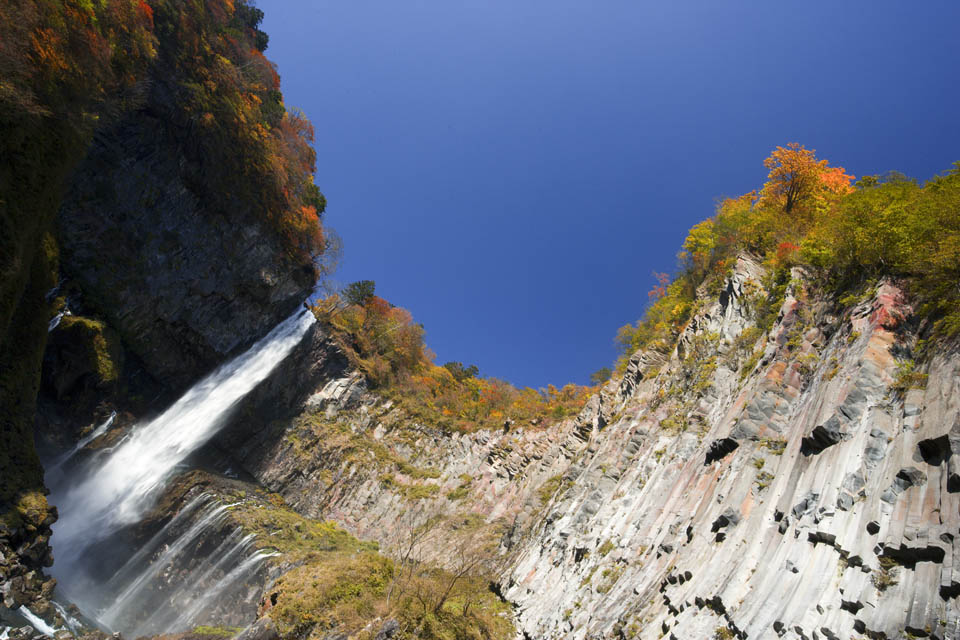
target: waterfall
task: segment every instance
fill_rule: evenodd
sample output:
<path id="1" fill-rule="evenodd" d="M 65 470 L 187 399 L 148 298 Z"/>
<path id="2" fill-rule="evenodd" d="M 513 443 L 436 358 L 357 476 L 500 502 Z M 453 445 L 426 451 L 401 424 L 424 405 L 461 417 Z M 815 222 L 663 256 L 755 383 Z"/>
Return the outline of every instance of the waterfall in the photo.
<path id="1" fill-rule="evenodd" d="M 302 311 L 282 323 L 242 355 L 222 366 L 192 387 L 169 409 L 149 423 L 134 427 L 129 439 L 98 467 L 56 500 L 60 510 L 60 518 L 54 530 L 54 540 L 62 552 L 72 553 L 109 534 L 121 526 L 137 522 L 149 507 L 176 465 L 211 438 L 222 425 L 234 405 L 272 372 L 275 367 L 298 344 L 315 320 L 310 312 Z"/>
<path id="2" fill-rule="evenodd" d="M 222 366 L 197 383 L 159 417 L 133 427 L 124 440 L 96 464 L 76 471 L 77 478 L 66 476 L 54 489 L 52 502 L 58 506 L 61 516 L 53 528 L 52 543 L 57 560 L 52 570 L 64 592 L 90 616 L 109 628 L 139 635 L 173 630 L 158 626 L 172 622 L 186 629 L 192 621 L 190 615 L 202 612 L 217 594 L 227 594 L 232 584 L 249 578 L 267 555 L 260 551 L 247 559 L 253 540 L 236 530 L 225 530 L 228 505 L 220 504 L 208 494 L 199 495 L 182 508 L 147 544 L 131 555 L 105 584 L 91 577 L 91 568 L 97 569 L 96 554 L 89 551 L 123 528 L 139 522 L 152 506 L 179 464 L 206 442 L 223 426 L 231 410 L 295 348 L 315 321 L 310 311 L 301 311 L 284 321 L 246 352 Z M 110 427 L 111 418 L 88 438 Z M 170 584 L 176 584 L 177 593 L 170 593 Z M 73 450 L 59 464 L 74 454 Z"/>
<path id="3" fill-rule="evenodd" d="M 68 308 L 63 308 L 65 309 L 58 313 L 49 321 L 48 326 L 48 333 L 51 332 L 58 327 L 63 317 L 67 315 L 72 315 Z"/>
<path id="4" fill-rule="evenodd" d="M 221 596 L 233 585 L 252 574 L 259 564 L 265 559 L 279 555 L 278 553 L 263 551 L 258 552 L 241 562 L 201 595 L 194 599 L 193 603 L 178 616 L 173 628 L 186 628 L 192 620 Z"/>
<path id="5" fill-rule="evenodd" d="M 33 613 L 31 610 L 24 606 L 20 606 L 17 611 L 21 615 L 26 619 L 35 630 L 44 635 L 49 637 L 53 637 L 57 630 L 47 623 L 41 618 Z"/>
<path id="6" fill-rule="evenodd" d="M 82 624 L 69 613 L 64 606 L 53 599 L 52 603 L 54 607 L 63 619 L 69 631 L 75 636 L 82 630 Z"/>
<path id="7" fill-rule="evenodd" d="M 72 449 L 55 460 L 46 468 L 46 473 L 53 475 L 59 473 L 62 466 L 80 451 L 97 438 L 106 433 L 112 425 L 117 415 L 116 411 L 113 411 L 107 419 L 93 430 L 92 432 L 80 440 Z"/>

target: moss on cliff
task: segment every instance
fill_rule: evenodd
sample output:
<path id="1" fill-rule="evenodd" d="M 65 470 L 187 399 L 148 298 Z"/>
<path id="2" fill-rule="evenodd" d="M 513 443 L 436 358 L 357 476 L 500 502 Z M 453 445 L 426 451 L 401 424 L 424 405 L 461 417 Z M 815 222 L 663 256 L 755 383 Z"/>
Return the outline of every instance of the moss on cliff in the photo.
<path id="1" fill-rule="evenodd" d="M 474 515 L 445 524 L 439 518 L 419 529 L 413 545 L 441 543 L 450 547 L 450 553 L 465 559 L 452 572 L 415 561 L 416 549 L 393 558 L 380 553 L 377 543 L 357 539 L 334 522 L 317 520 L 303 516 L 289 507 L 281 496 L 245 482 L 218 477 L 202 471 L 191 471 L 175 478 L 152 513 L 151 529 L 173 514 L 189 497 L 208 492 L 229 506 L 229 518 L 247 533 L 256 534 L 254 544 L 259 550 L 276 552 L 269 562 L 285 571 L 267 590 L 261 600 L 260 614 L 272 618 L 284 640 L 321 637 L 328 631 L 343 637 L 372 640 L 386 620 L 396 620 L 395 640 L 414 638 L 444 640 L 506 640 L 515 636 L 510 607 L 492 592 L 483 560 L 489 559 L 484 545 L 503 534 L 488 535 L 482 519 Z M 212 631 L 197 635 L 217 635 Z"/>
<path id="2" fill-rule="evenodd" d="M 62 319 L 60 326 L 67 336 L 67 341 L 80 347 L 83 360 L 81 365 L 94 376 L 97 386 L 103 386 L 114 383 L 119 379 L 122 366 L 123 354 L 119 338 L 116 333 L 101 321 L 80 316 L 67 316 Z"/>

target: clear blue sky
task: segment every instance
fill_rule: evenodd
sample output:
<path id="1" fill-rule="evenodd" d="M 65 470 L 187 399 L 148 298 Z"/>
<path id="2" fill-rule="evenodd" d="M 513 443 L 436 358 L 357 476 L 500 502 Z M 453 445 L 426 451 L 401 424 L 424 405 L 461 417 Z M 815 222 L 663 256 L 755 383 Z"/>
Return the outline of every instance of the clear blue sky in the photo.
<path id="1" fill-rule="evenodd" d="M 451 359 L 479 365 L 481 372 L 528 386 L 586 381 L 591 372 L 615 360 L 615 329 L 642 316 L 655 271 L 671 271 L 687 228 L 712 214 L 716 197 L 740 194 L 763 184 L 763 160 L 775 146 L 797 140 L 857 176 L 895 169 L 924 180 L 960 159 L 960 1 L 694 2 L 623 0 L 434 0 L 258 0 L 270 40 L 267 56 L 278 64 L 287 105 L 301 108 L 316 126 L 318 162 L 316 181 L 329 200 L 327 220 L 342 236 L 346 250 L 338 281 L 376 280 L 378 293 L 422 321 L 439 364 Z"/>

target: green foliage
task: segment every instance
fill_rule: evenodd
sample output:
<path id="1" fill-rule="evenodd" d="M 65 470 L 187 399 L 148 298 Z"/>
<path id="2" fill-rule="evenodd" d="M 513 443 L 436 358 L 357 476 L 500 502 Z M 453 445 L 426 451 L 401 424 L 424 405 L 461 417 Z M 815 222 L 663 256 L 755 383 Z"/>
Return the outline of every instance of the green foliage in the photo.
<path id="1" fill-rule="evenodd" d="M 853 188 L 845 171 L 816 158 L 812 151 L 795 144 L 777 148 L 764 163 L 771 172 L 762 190 L 721 201 L 714 216 L 692 227 L 680 254 L 682 269 L 672 282 L 661 281 L 649 294 L 653 301 L 640 321 L 620 328 L 615 339 L 622 352 L 617 364 L 622 371 L 631 353 L 643 348 L 667 353 L 689 317 L 697 288 L 706 283 L 712 292 L 739 253 L 747 252 L 765 257 L 769 275 L 764 283 L 765 295 L 756 287 L 747 290 L 744 301 L 762 335 L 770 329 L 777 317 L 789 282 L 790 267 L 801 265 L 808 267 L 836 292 L 844 306 L 859 300 L 863 283 L 885 275 L 900 278 L 918 303 L 918 313 L 934 321 L 934 333 L 950 336 L 960 335 L 960 228 L 960 161 L 954 168 L 922 185 L 897 173 L 863 178 Z M 748 353 L 755 336 L 750 333 L 734 346 L 739 359 Z M 761 355 L 756 352 L 741 365 L 741 378 L 747 377 Z"/>
<path id="2" fill-rule="evenodd" d="M 775 476 L 767 471 L 762 471 L 756 476 L 755 483 L 759 491 L 762 491 L 770 485 L 770 483 L 774 480 Z"/>
<path id="3" fill-rule="evenodd" d="M 680 433 L 686 431 L 689 426 L 688 418 L 680 413 L 676 413 L 669 416 L 660 421 L 660 427 L 665 430 L 675 433 Z"/>
<path id="4" fill-rule="evenodd" d="M 787 441 L 782 439 L 770 438 L 766 438 L 759 440 L 759 444 L 765 448 L 774 455 L 782 455 L 787 445 Z"/>
<path id="5" fill-rule="evenodd" d="M 422 544 L 435 544 L 430 535 L 440 533 L 460 562 L 448 571 L 412 559 L 400 553 L 395 560 L 380 554 L 376 543 L 359 541 L 335 524 L 308 519 L 290 509 L 279 495 L 231 488 L 223 499 L 232 503 L 228 513 L 245 531 L 257 534 L 255 540 L 258 548 L 279 551 L 275 566 L 290 569 L 271 585 L 263 599 L 273 604 L 265 613 L 272 618 L 284 640 L 324 636 L 327 632 L 364 640 L 372 640 L 380 627 L 371 621 L 393 619 L 400 623 L 396 638 L 400 640 L 417 638 L 478 640 L 507 640 L 514 635 L 509 606 L 492 593 L 486 567 L 486 542 L 499 534 L 489 531 L 481 517 L 457 519 L 451 531 L 437 529 L 441 521 L 432 520 L 416 530 Z M 184 490 L 208 484 L 204 472 L 190 472 L 176 481 Z M 221 628 L 205 627 L 196 629 L 193 634 L 213 638 L 226 635 Z M 182 492 L 172 491 L 169 499 L 182 500 Z M 222 491 L 219 481 L 213 483 L 215 490 Z"/>
<path id="6" fill-rule="evenodd" d="M 340 627 L 357 629 L 377 614 L 374 603 L 383 598 L 394 570 L 392 560 L 372 552 L 358 554 L 336 553 L 326 554 L 322 563 L 316 562 L 296 568 L 282 576 L 271 589 L 276 604 L 270 609 L 270 615 L 283 637 L 298 636 L 314 630 L 328 630 Z"/>
<path id="7" fill-rule="evenodd" d="M 564 485 L 563 476 L 558 474 L 550 477 L 544 483 L 537 491 L 541 503 L 545 505 L 552 499 L 554 495 L 558 493 Z"/>
<path id="8" fill-rule="evenodd" d="M 608 367 L 603 367 L 590 375 L 590 381 L 592 385 L 601 385 L 606 383 L 612 376 L 612 370 Z"/>
<path id="9" fill-rule="evenodd" d="M 670 392 L 672 395 L 685 396 L 691 394 L 702 394 L 712 385 L 713 377 L 718 365 L 716 355 L 720 340 L 718 333 L 696 335 L 686 346 L 679 368 L 680 378 Z"/>
<path id="10" fill-rule="evenodd" d="M 715 628 L 714 633 L 713 640 L 735 640 L 736 636 L 733 630 L 726 626 L 719 626 Z"/>
<path id="11" fill-rule="evenodd" d="M 644 317 L 634 325 L 625 325 L 618 330 L 616 341 L 622 353 L 616 368 L 621 371 L 625 369 L 628 357 L 639 349 L 648 348 L 663 353 L 669 352 L 676 338 L 689 317 L 693 307 L 695 284 L 692 278 L 681 277 L 666 286 L 663 293 L 648 308 Z"/>
<path id="12" fill-rule="evenodd" d="M 441 473 L 434 469 L 422 469 L 411 464 L 404 460 L 398 460 L 397 465 L 400 472 L 414 479 L 436 479 L 440 477 Z"/>
<path id="13" fill-rule="evenodd" d="M 460 485 L 446 494 L 447 499 L 453 501 L 458 501 L 463 499 L 468 495 L 470 490 L 472 487 L 473 478 L 467 474 L 460 475 Z"/>
<path id="14" fill-rule="evenodd" d="M 216 638 L 230 638 L 236 636 L 239 632 L 243 630 L 243 627 L 223 627 L 200 625 L 192 629 L 188 634 L 193 637 Z"/>
<path id="15" fill-rule="evenodd" d="M 318 521 L 305 518 L 289 509 L 280 499 L 275 503 L 244 501 L 232 509 L 230 514 L 246 531 L 258 534 L 255 544 L 260 548 L 274 549 L 282 553 L 289 561 L 306 561 L 320 557 L 329 552 L 352 554 L 377 551 L 376 543 L 361 542 L 331 521 Z"/>
<path id="16" fill-rule="evenodd" d="M 897 570 L 897 563 L 893 558 L 886 556 L 879 557 L 879 569 L 873 572 L 871 576 L 871 581 L 877 590 L 881 592 L 892 586 L 898 585 Z"/>
<path id="17" fill-rule="evenodd" d="M 613 550 L 616 546 L 610 539 L 606 539 L 597 550 L 601 557 L 605 557 L 609 552 Z"/>
<path id="18" fill-rule="evenodd" d="M 58 328 L 63 331 L 70 343 L 75 345 L 83 351 L 85 362 L 82 363 L 85 369 L 94 375 L 97 386 L 104 386 L 115 382 L 119 379 L 123 358 L 119 336 L 100 321 L 80 316 L 71 315 L 63 317 Z"/>
<path id="19" fill-rule="evenodd" d="M 619 580 L 626 569 L 626 565 L 622 564 L 618 564 L 617 566 L 610 568 L 605 568 L 601 573 L 601 582 L 597 585 L 596 590 L 598 593 L 603 594 L 608 593 Z"/>
<path id="20" fill-rule="evenodd" d="M 741 366 L 740 373 L 740 381 L 743 382 L 756 367 L 764 352 L 760 349 L 757 349 L 747 358 Z"/>
<path id="21" fill-rule="evenodd" d="M 361 280 L 350 284 L 345 287 L 342 293 L 342 297 L 345 302 L 350 305 L 357 305 L 362 306 L 367 304 L 375 295 L 375 282 L 371 280 Z"/>
<path id="22" fill-rule="evenodd" d="M 463 363 L 451 361 L 444 364 L 443 367 L 449 371 L 456 381 L 461 382 L 469 378 L 475 378 L 479 376 L 479 368 L 475 365 L 464 366 Z"/>
<path id="23" fill-rule="evenodd" d="M 910 389 L 922 389 L 926 387 L 928 378 L 928 374 L 917 371 L 917 364 L 912 360 L 908 360 L 899 363 L 896 370 L 894 383 L 890 387 L 898 392 L 905 392 Z"/>
<path id="24" fill-rule="evenodd" d="M 827 281 L 840 291 L 853 288 L 864 280 L 884 276 L 900 277 L 905 281 L 911 294 L 919 301 L 919 313 L 934 320 L 936 332 L 955 336 L 960 328 L 960 291 L 956 286 L 960 273 L 960 162 L 952 170 L 921 185 L 896 175 L 869 182 L 843 199 L 835 209 L 825 214 L 809 237 L 809 244 L 817 246 L 826 258 L 817 261 L 812 265 L 821 268 Z"/>

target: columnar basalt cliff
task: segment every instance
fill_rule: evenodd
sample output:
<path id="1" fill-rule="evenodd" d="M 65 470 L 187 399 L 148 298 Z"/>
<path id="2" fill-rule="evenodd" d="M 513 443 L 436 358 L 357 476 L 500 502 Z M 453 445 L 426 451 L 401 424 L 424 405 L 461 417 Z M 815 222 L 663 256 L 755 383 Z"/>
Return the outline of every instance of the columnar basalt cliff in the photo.
<path id="1" fill-rule="evenodd" d="M 517 607 L 518 628 L 530 637 L 739 637 L 953 637 L 959 623 L 953 543 L 958 527 L 956 440 L 959 351 L 947 344 L 928 362 L 929 383 L 904 382 L 902 363 L 911 359 L 918 329 L 902 290 L 882 280 L 856 304 L 847 308 L 820 294 L 801 269 L 794 269 L 774 323 L 765 331 L 755 331 L 765 271 L 755 259 L 743 255 L 720 291 L 700 291 L 698 309 L 668 358 L 644 351 L 634 354 L 625 373 L 589 401 L 579 416 L 548 428 L 507 424 L 502 431 L 452 435 L 411 419 L 389 399 L 367 389 L 362 376 L 346 367 L 297 377 L 313 390 L 298 397 L 299 414 L 266 425 L 256 399 L 217 441 L 218 454 L 236 462 L 306 517 L 336 520 L 358 537 L 377 540 L 383 549 L 396 555 L 413 530 L 438 518 L 479 517 L 498 537 L 502 593 Z M 456 562 L 456 544 L 426 544 L 420 558 L 451 567 Z M 272 384 L 284 389 L 296 364 Z M 325 342 L 319 352 L 336 353 L 336 346 Z"/>
<path id="2" fill-rule="evenodd" d="M 776 324 L 755 346 L 765 349 L 754 371 L 743 369 L 731 347 L 751 321 L 741 285 L 755 273 L 755 266 L 743 259 L 723 295 L 693 320 L 672 357 L 658 372 L 635 368 L 632 389 L 611 402 L 618 419 L 592 437 L 590 451 L 571 471 L 575 485 L 551 503 L 549 513 L 524 546 L 506 579 L 505 594 L 518 605 L 521 626 L 532 637 L 709 637 L 726 633 L 741 637 L 953 637 L 959 629 L 954 543 L 959 523 L 951 433 L 957 429 L 960 355 L 955 347 L 942 349 L 930 362 L 927 389 L 903 389 L 897 381 L 897 361 L 908 357 L 915 337 L 901 290 L 883 282 L 872 297 L 851 309 L 837 308 L 806 287 L 802 273 L 796 271 Z M 694 368 L 718 365 L 698 391 L 673 394 L 685 382 L 684 351 L 702 338 L 713 344 Z"/>
<path id="3" fill-rule="evenodd" d="M 921 330 L 905 294 L 893 281 L 880 280 L 851 305 L 838 304 L 799 268 L 793 268 L 779 298 L 763 289 L 772 283 L 760 261 L 744 254 L 720 286 L 700 288 L 694 313 L 669 354 L 643 350 L 632 355 L 625 371 L 588 400 L 579 415 L 547 426 L 506 422 L 500 430 L 453 434 L 409 415 L 404 406 L 369 385 L 319 323 L 270 376 L 242 401 L 229 423 L 199 455 L 205 466 L 232 474 L 242 470 L 257 484 L 187 477 L 151 518 L 162 522 L 174 516 L 189 497 L 213 490 L 222 505 L 247 504 L 259 491 L 275 492 L 277 526 L 237 515 L 214 531 L 210 549 L 258 531 L 264 553 L 275 553 L 268 536 L 331 519 L 359 539 L 375 540 L 383 553 L 399 562 L 418 534 L 417 560 L 456 570 L 464 536 L 481 530 L 498 542 L 483 565 L 497 577 L 501 596 L 514 605 L 518 631 L 532 638 L 716 637 L 953 637 L 959 623 L 953 543 L 958 527 L 956 440 L 960 351 L 948 341 L 928 358 L 923 375 L 906 375 Z M 293 637 L 310 627 L 289 622 L 302 605 L 294 591 L 318 560 L 296 533 L 281 553 L 256 572 L 252 593 L 264 593 L 258 610 L 273 633 Z M 207 611 L 238 623 L 213 597 Z M 778 305 L 762 326 L 761 300 Z M 375 632 L 390 626 L 373 616 L 364 625 Z"/>
<path id="4" fill-rule="evenodd" d="M 518 390 L 458 362 L 436 367 L 410 314 L 375 296 L 367 280 L 300 310 L 321 275 L 326 240 L 319 222 L 326 201 L 314 185 L 310 124 L 284 107 L 256 7 L 245 0 L 22 1 L 15 12 L 0 3 L 0 108 L 0 639 L 177 635 L 190 640 L 589 639 L 960 638 L 960 289 L 956 289 L 960 166 L 922 186 L 899 175 L 854 179 L 795 143 L 773 152 L 764 189 L 719 203 L 717 215 L 690 231 L 677 279 L 659 278 L 647 316 L 617 336 L 626 353 L 612 379 L 597 388 Z"/>

